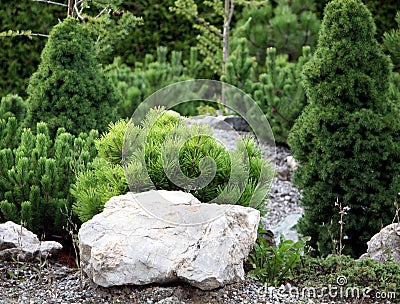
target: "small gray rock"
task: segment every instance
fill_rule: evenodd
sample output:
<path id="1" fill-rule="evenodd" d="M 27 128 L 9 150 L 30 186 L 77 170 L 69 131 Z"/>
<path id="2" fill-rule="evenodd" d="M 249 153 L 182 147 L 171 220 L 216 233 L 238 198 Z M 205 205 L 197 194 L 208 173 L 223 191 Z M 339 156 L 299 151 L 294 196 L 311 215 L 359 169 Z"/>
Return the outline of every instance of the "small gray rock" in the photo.
<path id="1" fill-rule="evenodd" d="M 393 223 L 383 228 L 379 233 L 374 235 L 368 243 L 367 253 L 363 254 L 359 259 L 366 258 L 371 258 L 377 260 L 375 261 L 384 262 L 390 258 L 394 262 L 400 263 L 400 223 Z"/>
<path id="2" fill-rule="evenodd" d="M 62 247 L 62 245 L 53 241 L 40 242 L 36 235 L 22 226 L 9 221 L 0 225 L 0 260 L 6 260 L 10 261 L 14 259 L 21 261 L 32 261 L 38 256 L 47 256 L 50 254 L 56 254 Z"/>

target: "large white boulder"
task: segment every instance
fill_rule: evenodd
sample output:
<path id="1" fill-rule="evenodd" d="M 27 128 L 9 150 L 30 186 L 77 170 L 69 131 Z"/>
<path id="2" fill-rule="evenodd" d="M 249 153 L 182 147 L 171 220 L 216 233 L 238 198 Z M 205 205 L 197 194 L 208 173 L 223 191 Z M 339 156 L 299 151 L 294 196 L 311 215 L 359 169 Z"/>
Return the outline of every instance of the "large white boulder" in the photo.
<path id="1" fill-rule="evenodd" d="M 390 258 L 392 261 L 400 263 L 400 223 L 393 223 L 381 229 L 381 231 L 373 236 L 370 241 L 367 242 L 368 246 L 367 253 L 363 254 L 360 258 L 372 258 L 380 262 L 385 262 Z"/>
<path id="2" fill-rule="evenodd" d="M 159 190 L 135 194 L 131 193 L 111 198 L 105 205 L 104 211 L 82 225 L 79 234 L 80 251 L 82 268 L 95 283 L 104 287 L 129 284 L 140 285 L 152 283 L 165 283 L 182 280 L 204 290 L 209 290 L 242 280 L 244 276 L 243 261 L 252 249 L 257 236 L 257 230 L 260 217 L 259 210 L 238 206 L 201 203 L 189 193 Z"/>
<path id="3" fill-rule="evenodd" d="M 7 260 L 30 261 L 34 260 L 37 256 L 45 257 L 57 254 L 62 249 L 62 245 L 57 242 L 51 241 L 40 241 L 35 234 L 28 230 L 26 228 L 11 221 L 9 221 L 0 225 L 0 260 Z"/>

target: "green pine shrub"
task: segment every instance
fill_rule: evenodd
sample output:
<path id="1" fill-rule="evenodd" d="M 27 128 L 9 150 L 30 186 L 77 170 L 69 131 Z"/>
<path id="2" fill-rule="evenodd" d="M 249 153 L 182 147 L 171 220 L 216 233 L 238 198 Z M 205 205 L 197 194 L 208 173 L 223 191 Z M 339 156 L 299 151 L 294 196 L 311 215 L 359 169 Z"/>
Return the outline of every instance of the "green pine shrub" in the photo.
<path id="1" fill-rule="evenodd" d="M 305 213 L 298 226 L 301 233 L 312 237 L 311 245 L 325 255 L 332 251 L 332 241 L 329 235 L 338 236 L 340 217 L 334 206 L 336 201 L 351 208 L 343 226 L 344 244 L 343 253 L 357 257 L 366 250 L 366 242 L 384 226 L 390 223 L 393 217 L 393 203 L 399 190 L 400 156 L 400 126 L 398 105 L 388 99 L 391 70 L 390 60 L 383 52 L 375 37 L 375 26 L 370 12 L 360 0 L 333 0 L 326 7 L 316 52 L 303 69 L 303 83 L 309 103 L 295 123 L 289 136 L 289 143 L 295 158 L 301 164 L 295 173 L 294 182 L 302 191 L 301 203 L 305 206 Z"/>
<path id="2" fill-rule="evenodd" d="M 236 50 L 232 53 L 226 65 L 227 73 L 221 77 L 222 81 L 229 83 L 251 95 L 265 114 L 271 126 L 276 142 L 286 144 L 288 134 L 298 116 L 300 115 L 307 102 L 306 96 L 303 88 L 301 84 L 301 73 L 303 66 L 311 57 L 310 48 L 307 46 L 303 47 L 303 53 L 296 62 L 290 62 L 288 55 L 277 55 L 277 50 L 274 48 L 268 48 L 266 60 L 264 65 L 266 72 L 261 74 L 256 78 L 254 68 L 256 64 L 255 59 L 250 56 L 246 40 L 242 38 Z M 245 112 L 250 114 L 250 109 L 246 109 Z"/>
<path id="3" fill-rule="evenodd" d="M 75 136 L 68 133 L 62 128 L 58 129 L 54 140 L 52 140 L 46 123 L 39 122 L 35 134 L 29 129 L 23 129 L 17 148 L 4 148 L 0 150 L 0 219 L 5 220 L 11 220 L 17 223 L 23 223 L 32 231 L 40 236 L 54 234 L 63 235 L 62 227 L 66 225 L 69 212 L 72 206 L 73 198 L 70 194 L 69 189 L 79 171 L 86 167 L 96 154 L 94 140 L 98 135 L 97 131 L 92 131 Z"/>
<path id="4" fill-rule="evenodd" d="M 226 74 L 221 76 L 221 81 L 228 83 L 242 90 L 247 94 L 252 95 L 255 78 L 255 73 L 254 69 L 256 65 L 255 58 L 250 56 L 248 47 L 246 39 L 243 38 L 239 40 L 238 47 L 234 50 L 230 56 L 226 65 Z"/>
<path id="5" fill-rule="evenodd" d="M 42 121 L 47 122 L 51 137 L 55 134 L 57 128 L 62 127 L 74 135 L 94 129 L 101 131 L 105 131 L 109 122 L 116 118 L 117 105 L 120 101 L 120 96 L 100 68 L 96 60 L 94 42 L 90 39 L 89 34 L 78 20 L 71 18 L 67 19 L 53 27 L 41 57 L 42 60 L 37 71 L 30 77 L 28 89 L 28 110 L 26 125 L 33 130 L 37 122 Z"/>
<path id="6" fill-rule="evenodd" d="M 143 62 L 136 61 L 134 69 L 121 62 L 121 58 L 115 58 L 113 63 L 105 68 L 106 74 L 121 94 L 123 100 L 119 106 L 118 111 L 121 117 L 127 118 L 131 117 L 133 113 L 140 103 L 156 91 L 168 85 L 181 81 L 192 79 L 196 79 L 202 67 L 201 63 L 198 59 L 198 53 L 196 48 L 192 48 L 189 60 L 182 60 L 182 52 L 172 51 L 169 55 L 166 47 L 157 47 L 157 57 L 155 58 L 151 54 L 147 54 Z M 188 102 L 174 107 L 174 110 L 185 116 L 192 116 L 197 115 L 196 107 L 205 103 L 203 102 Z"/>
<path id="7" fill-rule="evenodd" d="M 1 137 L 0 145 L 0 149 L 8 148 L 12 149 L 18 147 L 19 140 L 21 133 L 21 124 L 25 118 L 26 110 L 26 103 L 22 98 L 17 95 L 10 95 L 2 98 L 0 104 L 0 139 Z"/>
<path id="8" fill-rule="evenodd" d="M 268 48 L 273 47 L 277 49 L 277 54 L 284 54 L 288 55 L 290 61 L 296 61 L 298 57 L 302 55 L 302 46 L 310 46 L 313 50 L 317 39 L 320 22 L 318 18 L 314 12 L 315 4 L 313 0 L 298 0 L 292 1 L 280 0 L 274 1 L 265 1 L 261 4 L 260 2 L 254 1 L 244 7 L 233 30 L 232 49 L 234 49 L 238 46 L 239 42 L 237 38 L 245 38 L 249 49 L 250 55 L 255 58 L 258 64 L 256 72 L 258 74 L 266 71 L 263 70 Z"/>
<path id="9" fill-rule="evenodd" d="M 109 126 L 109 133 L 105 134 L 95 143 L 100 155 L 92 164 L 92 169 L 80 173 L 71 191 L 76 199 L 73 209 L 82 221 L 87 221 L 102 210 L 106 201 L 113 196 L 123 194 L 130 190 L 134 192 L 140 192 L 152 189 L 177 190 L 189 191 L 202 202 L 210 202 L 220 195 L 218 202 L 228 202 L 234 200 L 238 204 L 244 206 L 251 206 L 264 212 L 264 205 L 272 177 L 273 171 L 271 164 L 262 157 L 260 148 L 250 138 L 238 143 L 237 150 L 229 153 L 222 145 L 212 138 L 212 130 L 207 126 L 192 125 L 187 127 L 182 117 L 178 113 L 159 109 L 151 109 L 139 126 L 123 120 Z M 210 177 L 213 165 L 206 158 L 211 157 L 215 162 L 215 176 L 206 183 L 204 187 L 199 186 Z M 123 151 L 123 145 L 125 141 L 132 151 Z M 177 177 L 176 171 L 180 169 L 185 176 Z M 243 172 L 248 172 L 249 180 L 244 180 Z M 244 151 L 248 156 L 248 164 L 243 159 Z M 142 169 L 146 167 L 148 174 Z M 177 146 L 182 148 L 177 152 Z M 168 176 L 174 176 L 173 181 Z M 166 166 L 162 166 L 164 159 Z"/>
<path id="10" fill-rule="evenodd" d="M 302 259 L 302 267 L 297 267 L 294 272 L 295 278 L 291 285 L 299 287 L 306 286 L 311 286 L 316 287 L 322 291 L 327 286 L 338 286 L 338 277 L 345 277 L 347 281 L 345 288 L 350 287 L 358 287 L 361 295 L 362 290 L 368 291 L 369 299 L 363 301 L 356 297 L 353 302 L 348 302 L 351 297 L 346 297 L 346 303 L 368 303 L 367 301 L 378 303 L 382 303 L 382 298 L 378 298 L 380 293 L 381 297 L 385 293 L 387 303 L 396 303 L 395 299 L 398 294 L 398 283 L 400 279 L 400 264 L 393 261 L 387 261 L 383 263 L 370 258 L 354 259 L 348 256 L 331 255 L 325 258 L 315 258 L 305 255 Z M 343 304 L 343 297 L 336 289 L 326 302 L 334 301 L 338 301 Z M 341 268 L 337 267 L 341 264 Z M 391 298 L 394 302 L 390 302 Z"/>
<path id="11" fill-rule="evenodd" d="M 297 62 L 289 62 L 287 55 L 277 55 L 275 47 L 267 49 L 266 68 L 266 73 L 262 73 L 259 77 L 259 82 L 253 85 L 253 96 L 256 101 L 265 114 L 271 126 L 276 142 L 286 145 L 288 135 L 296 120 L 303 110 L 307 103 L 307 99 L 303 88 L 301 84 L 301 72 L 304 65 L 311 57 L 310 51 L 310 47 L 303 47 L 303 53 Z"/>
<path id="12" fill-rule="evenodd" d="M 392 29 L 388 32 L 384 33 L 384 44 L 387 50 L 390 52 L 393 63 L 396 65 L 396 69 L 399 70 L 400 68 L 400 11 L 398 11 L 395 19 L 397 24 L 397 28 L 396 29 Z"/>

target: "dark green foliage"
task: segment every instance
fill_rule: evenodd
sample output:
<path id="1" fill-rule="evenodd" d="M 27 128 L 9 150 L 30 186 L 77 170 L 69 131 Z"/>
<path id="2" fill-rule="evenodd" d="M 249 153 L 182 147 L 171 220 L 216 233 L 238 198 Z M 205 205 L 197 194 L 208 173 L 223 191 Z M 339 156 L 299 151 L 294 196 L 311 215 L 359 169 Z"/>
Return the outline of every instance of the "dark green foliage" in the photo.
<path id="1" fill-rule="evenodd" d="M 88 36 L 81 23 L 77 20 L 69 18 L 53 28 L 47 43 L 42 53 L 42 60 L 37 70 L 30 79 L 28 89 L 28 113 L 26 124 L 33 129 L 38 121 L 43 121 L 47 123 L 52 138 L 58 127 L 63 127 L 74 135 L 94 129 L 104 131 L 111 120 L 115 119 L 117 107 L 120 97 L 114 89 L 111 83 L 102 72 L 95 58 L 93 41 Z"/>
<path id="2" fill-rule="evenodd" d="M 37 124 L 36 136 L 30 129 L 24 129 L 18 147 L 13 149 L 7 148 L 0 150 L 0 207 L 2 219 L 15 221 L 17 223 L 23 222 L 28 228 L 39 235 L 48 234 L 62 234 L 62 228 L 66 223 L 66 216 L 71 208 L 73 199 L 69 192 L 70 185 L 75 179 L 75 175 L 87 165 L 93 158 L 96 152 L 94 145 L 94 139 L 99 135 L 94 130 L 87 134 L 81 134 L 76 137 L 66 132 L 63 128 L 58 129 L 55 139 L 50 138 L 49 131 L 46 124 L 42 122 Z"/>
<path id="3" fill-rule="evenodd" d="M 257 74 L 263 72 L 262 67 L 264 66 L 267 49 L 271 47 L 277 48 L 277 54 L 287 54 L 290 61 L 295 61 L 301 54 L 302 46 L 308 45 L 313 48 L 316 41 L 320 23 L 317 17 L 313 12 L 314 4 L 314 0 L 306 0 L 282 1 L 278 0 L 275 6 L 273 1 L 266 1 L 261 4 L 255 2 L 243 8 L 242 14 L 237 23 L 233 32 L 234 38 L 241 37 L 246 38 L 250 52 L 250 55 L 255 57 L 261 69 L 257 70 Z M 237 46 L 237 41 L 233 38 L 232 45 L 233 49 Z"/>
<path id="4" fill-rule="evenodd" d="M 40 60 L 40 53 L 48 39 L 41 37 L 34 37 L 30 39 L 24 35 L 19 37 L 1 37 L 0 60 L 1 71 L 0 78 L 0 97 L 10 93 L 17 94 L 24 97 L 27 82 L 32 73 L 36 70 Z M 13 30 L 31 30 L 36 33 L 48 34 L 52 26 L 58 23 L 58 18 L 63 18 L 65 9 L 59 6 L 25 0 L 16 1 L 10 0 L 2 0 L 0 14 L 0 31 Z"/>
<path id="5" fill-rule="evenodd" d="M 102 210 L 106 201 L 113 196 L 126 193 L 129 189 L 134 192 L 140 192 L 152 189 L 177 190 L 184 190 L 191 193 L 203 202 L 209 202 L 221 195 L 215 202 L 235 202 L 240 205 L 253 207 L 263 211 L 266 194 L 271 182 L 273 171 L 270 163 L 261 156 L 261 151 L 253 140 L 247 139 L 239 143 L 236 152 L 229 152 L 213 138 L 210 127 L 194 125 L 190 127 L 185 125 L 182 118 L 175 112 L 159 110 L 150 110 L 145 119 L 137 126 L 122 120 L 115 124 L 110 125 L 109 132 L 101 137 L 96 145 L 99 152 L 99 158 L 92 165 L 92 169 L 79 175 L 71 191 L 78 201 L 74 206 L 74 211 L 82 221 L 86 221 Z M 210 156 L 215 162 L 215 177 L 208 181 L 213 166 L 205 159 Z M 124 136 L 125 132 L 125 142 L 129 150 L 123 150 Z M 248 164 L 243 159 L 244 150 L 248 157 Z M 176 173 L 179 169 L 183 172 L 183 176 Z M 244 172 L 248 173 L 248 179 L 244 179 Z"/>
<path id="6" fill-rule="evenodd" d="M 383 33 L 388 31 L 396 27 L 395 16 L 396 16 L 396 12 L 400 10 L 400 2 L 397 0 L 387 0 L 383 1 L 377 0 L 365 0 L 364 2 L 367 7 L 371 12 L 377 27 L 377 40 L 381 41 Z"/>
<path id="7" fill-rule="evenodd" d="M 17 93 L 25 97 L 26 86 L 28 79 L 38 66 L 41 52 L 47 42 L 46 35 L 48 35 L 52 27 L 66 18 L 67 8 L 52 3 L 34 2 L 29 0 L 13 1 L 6 0 L 1 2 L 4 6 L 0 13 L 0 37 L 2 45 L 0 52 L 0 65 L 3 73 L 0 77 L 0 97 L 10 93 Z M 121 16 L 116 17 L 111 11 L 122 11 L 116 7 L 122 1 L 116 0 L 99 1 L 93 0 L 79 1 L 79 5 L 83 6 L 82 18 L 87 21 L 84 26 L 95 43 L 95 54 L 99 60 L 105 61 L 110 60 L 111 54 L 116 43 L 122 43 L 124 39 L 138 23 L 138 19 L 130 13 L 125 11 Z M 86 20 L 86 15 L 97 16 L 106 5 L 108 9 L 98 18 L 90 18 Z M 44 35 L 40 37 L 27 35 L 27 31 L 37 35 Z M 14 35 L 17 31 L 26 33 L 21 35 Z"/>
<path id="8" fill-rule="evenodd" d="M 356 257 L 365 251 L 367 241 L 393 218 L 393 203 L 399 190 L 400 156 L 400 132 L 399 111 L 396 105 L 389 100 L 390 59 L 385 55 L 375 38 L 375 27 L 370 11 L 358 0 L 334 0 L 327 5 L 316 52 L 312 58 L 303 68 L 304 86 L 309 103 L 295 124 L 289 136 L 289 144 L 300 165 L 295 174 L 294 182 L 303 192 L 301 202 L 305 207 L 305 214 L 298 225 L 301 233 L 312 237 L 311 244 L 324 255 L 329 254 L 333 246 L 327 230 L 329 228 L 334 236 L 338 236 L 339 214 L 334 206 L 337 200 L 343 205 L 351 208 L 344 222 L 344 234 L 347 238 L 343 252 Z"/>
<path id="9" fill-rule="evenodd" d="M 134 66 L 137 61 L 143 61 L 146 55 L 150 53 L 155 57 L 157 48 L 162 46 L 175 51 L 185 52 L 183 57 L 188 58 L 190 47 L 196 45 L 196 34 L 192 29 L 192 23 L 186 19 L 170 12 L 168 8 L 174 5 L 175 0 L 166 0 L 162 1 L 150 0 L 141 0 L 137 1 L 124 1 L 121 5 L 123 8 L 133 13 L 135 16 L 143 18 L 143 25 L 133 28 L 129 34 L 125 39 L 118 42 L 115 47 L 115 54 L 121 57 L 123 62 L 129 65 Z M 203 7 L 203 4 L 198 4 Z"/>
<path id="10" fill-rule="evenodd" d="M 21 130 L 21 125 L 25 117 L 26 111 L 26 103 L 22 98 L 17 95 L 8 95 L 1 99 L 0 108 L 0 149 L 7 148 L 11 149 L 16 148 L 19 142 Z"/>
<path id="11" fill-rule="evenodd" d="M 310 48 L 307 46 L 303 48 L 303 53 L 296 63 L 288 62 L 288 55 L 276 55 L 276 48 L 270 48 L 267 50 L 266 67 L 266 73 L 261 74 L 259 78 L 259 83 L 255 83 L 253 96 L 256 101 L 265 114 L 271 126 L 276 142 L 285 144 L 289 133 L 295 121 L 301 113 L 307 102 L 306 96 L 301 85 L 301 73 L 303 66 L 310 58 Z"/>

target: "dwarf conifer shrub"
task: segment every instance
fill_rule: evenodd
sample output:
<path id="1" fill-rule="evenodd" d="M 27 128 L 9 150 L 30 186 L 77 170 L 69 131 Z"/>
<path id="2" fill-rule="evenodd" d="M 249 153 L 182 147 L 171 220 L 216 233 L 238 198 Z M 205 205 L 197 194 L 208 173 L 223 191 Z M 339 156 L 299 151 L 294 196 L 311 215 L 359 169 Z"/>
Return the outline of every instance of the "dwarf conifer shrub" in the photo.
<path id="1" fill-rule="evenodd" d="M 299 224 L 300 233 L 311 237 L 311 245 L 325 255 L 331 252 L 332 244 L 329 232 L 337 238 L 340 218 L 334 205 L 337 200 L 344 206 L 351 207 L 343 224 L 344 246 L 343 253 L 357 257 L 366 250 L 366 242 L 385 225 L 390 223 L 393 217 L 393 203 L 399 190 L 400 158 L 400 130 L 399 111 L 396 105 L 389 100 L 390 59 L 386 56 L 375 38 L 375 27 L 371 14 L 360 0 L 333 0 L 326 7 L 317 49 L 311 60 L 305 65 L 303 82 L 309 103 L 295 124 L 289 136 L 289 144 L 300 165 L 295 174 L 294 182 L 304 192 L 301 202 L 305 207 L 305 214 Z"/>
<path id="2" fill-rule="evenodd" d="M 255 77 L 254 67 L 256 66 L 255 58 L 250 56 L 249 51 L 246 40 L 243 38 L 239 40 L 239 44 L 237 48 L 233 51 L 228 60 L 226 64 L 226 73 L 221 76 L 221 81 L 228 83 L 242 90 L 248 94 L 253 94 L 253 89 Z"/>
<path id="3" fill-rule="evenodd" d="M 182 60 L 182 52 L 174 51 L 168 53 L 167 47 L 158 47 L 156 57 L 150 54 L 146 55 L 143 62 L 136 61 L 134 67 L 130 67 L 121 62 L 121 58 L 115 58 L 113 63 L 105 68 L 106 74 L 123 97 L 123 101 L 119 104 L 118 111 L 122 118 L 131 117 L 138 105 L 153 93 L 162 88 L 173 83 L 180 81 L 197 78 L 202 67 L 201 63 L 198 59 L 198 53 L 196 48 L 191 48 L 190 53 L 190 58 L 187 60 Z M 199 102 L 191 102 L 175 106 L 174 110 L 185 116 L 193 115 L 197 115 L 196 106 Z"/>
<path id="4" fill-rule="evenodd" d="M 76 137 L 67 132 L 62 128 L 58 129 L 54 140 L 51 139 L 47 125 L 42 122 L 37 124 L 36 135 L 29 129 L 23 129 L 18 148 L 4 148 L 0 150 L 0 216 L 2 220 L 9 220 L 26 225 L 30 229 L 41 236 L 45 234 L 63 234 L 62 226 L 66 224 L 67 217 L 72 206 L 73 198 L 70 194 L 70 185 L 75 179 L 75 175 L 91 161 L 96 153 L 94 145 L 94 140 L 98 135 L 97 131 L 92 131 L 88 133 L 83 133 Z"/>
<path id="5" fill-rule="evenodd" d="M 301 84 L 301 72 L 304 65 L 311 57 L 310 46 L 303 47 L 303 52 L 296 62 L 289 62 L 289 57 L 283 54 L 277 55 L 277 50 L 272 47 L 267 49 L 267 57 L 264 65 L 266 72 L 259 75 L 256 80 L 254 69 L 255 63 L 255 59 L 249 55 L 249 51 L 245 39 L 241 39 L 239 45 L 231 55 L 226 65 L 226 74 L 221 77 L 221 80 L 241 89 L 247 94 L 251 95 L 265 114 L 271 126 L 276 141 L 280 143 L 286 144 L 289 131 L 307 103 L 307 99 L 303 88 Z M 241 109 L 249 115 L 251 115 L 251 109 L 242 109 L 243 105 L 239 103 L 236 106 Z"/>
<path id="6" fill-rule="evenodd" d="M 42 121 L 47 123 L 51 136 L 55 135 L 57 128 L 62 127 L 72 134 L 77 135 L 81 132 L 87 132 L 92 129 L 105 131 L 109 122 L 116 118 L 117 105 L 120 100 L 120 96 L 100 68 L 96 59 L 94 43 L 89 34 L 78 20 L 72 18 L 68 18 L 51 29 L 50 36 L 41 56 L 41 62 L 37 71 L 30 77 L 28 89 L 28 115 L 26 121 L 27 126 L 34 130 L 37 122 Z"/>
<path id="7" fill-rule="evenodd" d="M 237 22 L 233 30 L 232 49 L 236 49 L 239 43 L 241 38 L 245 38 L 247 42 L 251 56 L 255 58 L 258 64 L 256 74 L 265 72 L 264 67 L 268 48 L 272 47 L 276 48 L 278 54 L 286 54 L 290 61 L 296 61 L 302 53 L 302 46 L 310 46 L 314 51 L 320 25 L 320 21 L 314 12 L 316 1 L 312 0 L 275 0 L 273 1 L 250 1 L 246 3 L 241 13 L 239 13 Z"/>
<path id="8" fill-rule="evenodd" d="M 98 213 L 103 210 L 105 202 L 113 196 L 123 194 L 130 190 L 134 192 L 143 192 L 151 189 L 180 190 L 190 192 L 202 202 L 210 202 L 218 197 L 218 202 L 232 202 L 244 206 L 250 206 L 265 212 L 264 205 L 274 170 L 269 161 L 263 158 L 260 149 L 253 140 L 248 138 L 238 142 L 237 150 L 232 152 L 227 151 L 224 146 L 213 138 L 212 130 L 207 126 L 201 126 L 197 125 L 187 126 L 181 116 L 176 112 L 151 109 L 139 125 L 133 125 L 129 122 L 122 120 L 114 124 L 110 124 L 109 132 L 105 134 L 95 143 L 100 155 L 92 164 L 92 169 L 79 174 L 76 182 L 72 189 L 72 194 L 77 198 L 73 210 L 83 222 L 88 220 Z M 206 181 L 212 169 L 211 163 L 207 160 L 207 156 L 215 161 L 215 174 L 204 187 L 199 187 L 199 183 Z M 243 160 L 243 152 L 247 153 L 248 161 Z M 130 151 L 124 150 L 124 142 L 129 146 Z M 248 179 L 244 178 L 243 172 L 247 172 Z M 178 175 L 178 171 L 182 172 L 183 176 Z"/>
<path id="9" fill-rule="evenodd" d="M 259 82 L 253 84 L 253 96 L 257 103 L 266 115 L 271 127 L 276 141 L 280 143 L 286 144 L 288 135 L 296 120 L 301 113 L 307 103 L 307 99 L 303 88 L 301 84 L 301 72 L 304 65 L 311 57 L 310 51 L 310 47 L 304 46 L 302 54 L 296 63 L 288 61 L 288 55 L 277 55 L 275 47 L 267 49 L 266 65 L 266 73 L 262 73 L 259 77 Z"/>

